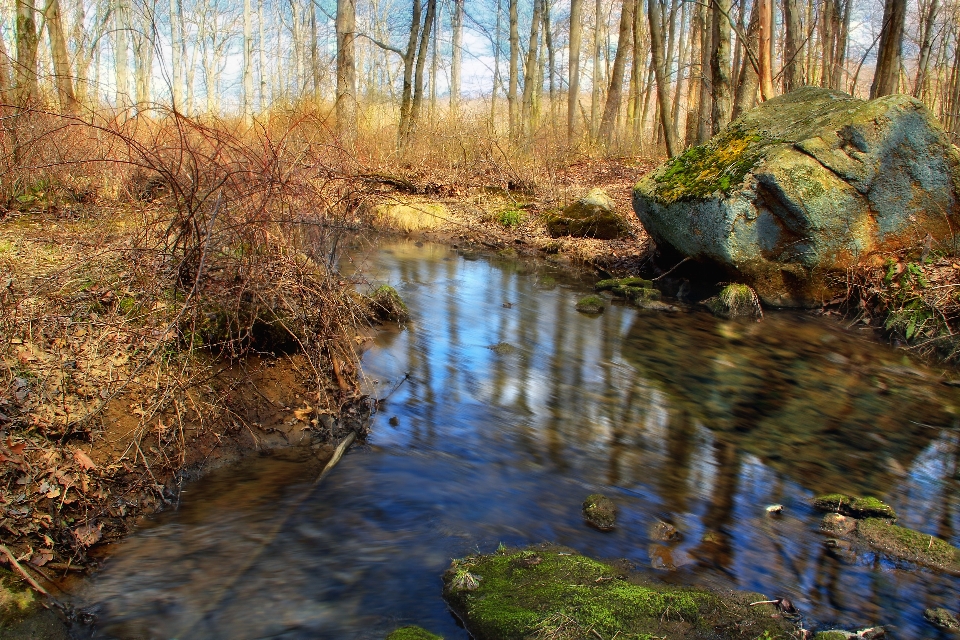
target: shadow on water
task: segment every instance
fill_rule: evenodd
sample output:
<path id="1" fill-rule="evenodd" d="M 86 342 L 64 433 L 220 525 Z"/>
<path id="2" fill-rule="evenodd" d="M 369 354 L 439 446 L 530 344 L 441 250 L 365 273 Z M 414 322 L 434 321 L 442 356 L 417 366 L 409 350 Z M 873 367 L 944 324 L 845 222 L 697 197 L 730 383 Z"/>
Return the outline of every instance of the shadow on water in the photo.
<path id="1" fill-rule="evenodd" d="M 553 541 L 594 556 L 627 558 L 668 580 L 749 589 L 793 599 L 811 625 L 891 624 L 896 638 L 931 637 L 921 615 L 926 606 L 956 607 L 958 579 L 902 567 L 869 555 L 855 559 L 830 556 L 807 501 L 815 492 L 839 490 L 880 496 L 893 504 L 907 525 L 958 542 L 957 393 L 901 354 L 828 322 L 801 315 L 771 314 L 760 324 L 725 323 L 700 312 L 656 316 L 615 306 L 596 318 L 576 313 L 573 303 L 589 288 L 546 265 L 499 259 L 467 259 L 442 246 L 394 242 L 351 254 L 348 268 L 397 287 L 414 316 L 407 329 L 384 331 L 364 358 L 367 386 L 378 398 L 388 396 L 368 444 L 353 451 L 317 489 L 310 486 L 318 464 L 275 457 L 248 461 L 196 483 L 178 513 L 165 514 L 116 548 L 101 573 L 76 592 L 75 600 L 98 614 L 97 638 L 381 638 L 398 625 L 416 623 L 450 638 L 466 638 L 440 599 L 440 575 L 453 557 L 506 545 Z M 585 527 L 579 503 L 596 489 L 614 498 L 620 509 L 619 527 L 608 535 Z M 660 520 L 675 525 L 681 536 L 666 543 L 652 532 Z M 771 520 L 764 509 L 773 502 L 785 505 L 785 516 Z"/>

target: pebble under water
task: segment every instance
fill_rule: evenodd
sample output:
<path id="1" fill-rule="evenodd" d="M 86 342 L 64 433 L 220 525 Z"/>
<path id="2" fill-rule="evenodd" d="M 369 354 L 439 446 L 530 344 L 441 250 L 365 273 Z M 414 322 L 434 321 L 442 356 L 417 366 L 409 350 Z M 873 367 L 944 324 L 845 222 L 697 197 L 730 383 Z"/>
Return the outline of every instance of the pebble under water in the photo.
<path id="1" fill-rule="evenodd" d="M 453 558 L 506 545 L 555 542 L 599 558 L 625 558 L 671 582 L 745 589 L 792 600 L 812 629 L 886 624 L 892 638 L 937 638 L 939 632 L 922 619 L 926 607 L 959 608 L 960 579 L 866 554 L 854 558 L 830 552 L 809 501 L 815 494 L 836 491 L 881 497 L 897 510 L 901 524 L 960 544 L 958 390 L 942 384 L 938 374 L 874 340 L 871 333 L 805 314 L 769 313 L 761 323 L 720 321 L 702 310 L 660 315 L 614 305 L 597 317 L 573 310 L 592 282 L 573 280 L 548 264 L 461 254 L 445 246 L 398 241 L 354 251 L 346 270 L 359 269 L 370 281 L 395 285 L 413 316 L 407 328 L 383 330 L 363 359 L 367 390 L 384 401 L 367 444 L 354 448 L 318 487 L 311 486 L 320 464 L 293 451 L 245 461 L 212 474 L 188 488 L 179 511 L 162 514 L 114 548 L 99 573 L 74 591 L 74 604 L 96 614 L 95 638 L 381 638 L 400 625 L 417 624 L 450 640 L 468 637 L 441 600 L 441 575 Z M 593 491 L 609 495 L 619 506 L 618 527 L 608 534 L 584 526 L 580 503 Z M 661 521 L 677 527 L 678 538 L 664 543 L 655 532 Z M 783 517 L 770 518 L 766 506 L 784 504 Z"/>

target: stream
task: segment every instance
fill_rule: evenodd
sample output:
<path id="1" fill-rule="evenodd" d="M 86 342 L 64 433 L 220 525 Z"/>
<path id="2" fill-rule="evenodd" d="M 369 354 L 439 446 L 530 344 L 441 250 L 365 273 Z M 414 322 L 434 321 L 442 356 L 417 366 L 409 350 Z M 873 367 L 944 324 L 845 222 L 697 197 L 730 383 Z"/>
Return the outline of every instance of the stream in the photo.
<path id="1" fill-rule="evenodd" d="M 441 600 L 441 575 L 455 556 L 550 540 L 597 558 L 624 558 L 670 582 L 750 590 L 792 600 L 812 629 L 884 624 L 892 638 L 936 638 L 938 631 L 923 620 L 924 608 L 943 605 L 957 612 L 960 579 L 866 555 L 847 557 L 830 552 L 809 501 L 814 494 L 837 491 L 881 497 L 897 510 L 901 524 L 960 544 L 960 483 L 958 479 L 960 390 L 942 384 L 939 374 L 875 340 L 871 331 L 802 313 L 770 312 L 761 323 L 721 321 L 702 311 L 655 313 L 614 305 L 595 318 L 574 311 L 576 301 L 591 290 L 592 278 L 580 280 L 547 263 L 471 254 L 434 244 L 388 241 L 352 251 L 343 271 L 395 286 L 412 311 L 409 326 L 384 330 L 363 357 L 366 391 L 383 400 L 367 443 L 353 448 L 317 488 L 318 461 L 292 453 L 250 459 L 213 473 L 187 488 L 179 511 L 161 514 L 114 548 L 99 573 L 75 590 L 72 603 L 96 615 L 94 638 L 381 638 L 400 625 L 417 624 L 450 640 L 468 637 Z M 603 533 L 584 526 L 582 500 L 597 490 L 611 497 L 621 510 L 616 531 Z M 661 520 L 679 529 L 680 539 L 662 543 L 650 531 Z M 783 504 L 783 517 L 770 518 L 764 509 Z"/>

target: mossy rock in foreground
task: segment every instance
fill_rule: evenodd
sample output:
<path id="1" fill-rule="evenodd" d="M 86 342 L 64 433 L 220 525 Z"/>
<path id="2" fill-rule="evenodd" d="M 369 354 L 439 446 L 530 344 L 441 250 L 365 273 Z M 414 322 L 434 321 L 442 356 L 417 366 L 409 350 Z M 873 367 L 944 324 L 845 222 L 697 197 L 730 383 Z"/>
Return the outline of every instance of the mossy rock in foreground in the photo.
<path id="1" fill-rule="evenodd" d="M 443 637 L 431 633 L 418 626 L 407 626 L 396 630 L 387 636 L 386 640 L 443 640 Z"/>
<path id="2" fill-rule="evenodd" d="M 520 640 L 533 637 L 548 637 L 558 640 L 571 640 L 599 636 L 635 640 L 655 637 L 675 639 L 720 638 L 790 638 L 795 629 L 781 618 L 771 617 L 776 612 L 771 605 L 748 606 L 750 602 L 767 599 L 760 595 L 741 592 L 722 593 L 643 581 L 639 576 L 624 577 L 614 566 L 582 556 L 565 548 L 545 546 L 521 550 L 507 550 L 455 560 L 444 576 L 444 597 L 476 640 Z"/>
<path id="3" fill-rule="evenodd" d="M 839 493 L 820 495 L 814 499 L 813 506 L 820 511 L 838 513 L 856 518 L 883 518 L 896 519 L 897 515 L 893 508 L 875 497 L 854 497 Z"/>

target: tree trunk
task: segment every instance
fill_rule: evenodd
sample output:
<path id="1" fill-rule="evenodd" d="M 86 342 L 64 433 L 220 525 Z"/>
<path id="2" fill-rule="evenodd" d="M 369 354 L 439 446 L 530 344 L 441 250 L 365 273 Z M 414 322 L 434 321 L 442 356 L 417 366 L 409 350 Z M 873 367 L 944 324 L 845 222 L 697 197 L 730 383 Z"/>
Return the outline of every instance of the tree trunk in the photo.
<path id="1" fill-rule="evenodd" d="M 730 0 L 713 0 L 712 36 L 713 44 L 713 53 L 711 62 L 713 86 L 712 134 L 715 135 L 729 124 L 732 104 L 730 73 L 730 44 L 731 26 L 728 18 L 730 10 Z"/>
<path id="2" fill-rule="evenodd" d="M 353 149 L 356 143 L 358 122 L 356 84 L 355 43 L 355 31 L 356 11 L 355 0 L 338 0 L 335 26 L 337 41 L 337 85 L 336 108 L 336 124 L 341 143 L 349 150 Z"/>
<path id="3" fill-rule="evenodd" d="M 148 106 L 152 101 L 152 91 L 153 67 L 155 48 L 154 32 L 155 0 L 152 0 L 146 7 L 142 6 L 138 9 L 139 28 L 132 31 L 134 59 L 136 101 L 140 114 L 149 110 Z"/>
<path id="4" fill-rule="evenodd" d="M 689 147 L 697 143 L 697 135 L 699 126 L 700 100 L 703 82 L 703 67 L 701 63 L 702 55 L 705 5 L 702 1 L 695 4 L 691 25 L 692 47 L 690 58 L 691 64 L 689 74 L 689 82 L 685 139 L 685 145 Z"/>
<path id="5" fill-rule="evenodd" d="M 600 91 L 601 80 L 600 73 L 600 56 L 602 37 L 602 28 L 601 24 L 602 16 L 602 0 L 596 0 L 595 7 L 595 25 L 593 55 L 592 84 L 592 93 L 590 126 L 591 138 L 596 138 L 599 115 Z"/>
<path id="6" fill-rule="evenodd" d="M 496 22 L 494 40 L 494 58 L 493 85 L 491 95 L 490 128 L 495 131 L 497 119 L 497 99 L 498 87 L 501 82 L 500 64 L 501 52 L 501 40 L 502 0 L 497 0 L 496 7 Z"/>
<path id="7" fill-rule="evenodd" d="M 833 65 L 831 81 L 831 87 L 837 90 L 842 90 L 843 86 L 843 78 L 845 67 L 849 26 L 851 18 L 852 0 L 844 0 L 843 16 L 838 23 L 835 45 L 835 50 L 832 57 L 833 61 Z"/>
<path id="8" fill-rule="evenodd" d="M 932 48 L 934 25 L 939 8 L 939 0 L 930 0 L 925 14 L 922 28 L 921 45 L 913 94 L 915 97 L 920 98 L 926 94 L 928 81 L 930 53 Z"/>
<path id="9" fill-rule="evenodd" d="M 580 83 L 580 58 L 582 39 L 582 0 L 571 0 L 570 27 L 569 72 L 569 83 L 567 122 L 567 138 L 568 144 L 572 144 L 576 133 L 577 110 L 579 101 Z"/>
<path id="10" fill-rule="evenodd" d="M 258 30 L 259 32 L 258 45 L 259 77 L 260 81 L 259 92 L 259 109 L 261 113 L 266 111 L 267 97 L 267 83 L 266 79 L 267 75 L 267 71 L 265 63 L 265 21 L 263 7 L 263 0 L 258 0 Z"/>
<path id="11" fill-rule="evenodd" d="M 183 75 L 184 71 L 183 64 L 183 36 L 181 16 L 180 0 L 169 0 L 169 17 L 171 33 L 172 66 L 171 95 L 174 110 L 183 110 Z"/>
<path id="12" fill-rule="evenodd" d="M 310 26 L 310 53 L 311 67 L 312 89 L 312 97 L 315 102 L 319 101 L 321 90 L 321 68 L 320 49 L 317 13 L 318 8 L 315 3 L 311 3 L 309 16 Z"/>
<path id="13" fill-rule="evenodd" d="M 906 12 L 906 0 L 885 0 L 883 18 L 883 24 L 879 43 L 877 67 L 871 88 L 870 97 L 875 98 L 898 92 L 901 62 L 901 51 Z"/>
<path id="14" fill-rule="evenodd" d="M 631 51 L 634 10 L 635 4 L 634 0 L 622 0 L 617 47 L 604 111 L 600 126 L 599 137 L 607 146 L 612 142 L 614 128 L 622 99 L 623 84 L 627 58 Z"/>
<path id="15" fill-rule="evenodd" d="M 437 0 L 428 0 L 426 14 L 418 49 L 414 81 L 414 92 L 410 120 L 410 132 L 414 131 L 418 125 L 422 109 L 424 86 L 424 73 L 426 61 L 429 55 L 429 48 L 432 30 L 436 14 Z"/>
<path id="16" fill-rule="evenodd" d="M 244 0 L 243 15 L 243 60 L 242 79 L 243 97 L 242 109 L 245 125 L 249 127 L 252 123 L 253 107 L 253 44 L 252 21 L 252 0 Z"/>
<path id="17" fill-rule="evenodd" d="M 59 103 L 62 110 L 68 112 L 75 112 L 78 107 L 75 96 L 69 58 L 62 24 L 59 0 L 48 0 L 44 12 L 50 44 L 51 52 Z"/>
<path id="18" fill-rule="evenodd" d="M 648 0 L 648 17 L 650 33 L 651 50 L 657 85 L 657 92 L 660 120 L 666 144 L 668 156 L 672 157 L 679 153 L 679 148 L 675 135 L 675 131 L 671 118 L 667 80 L 667 71 L 665 61 L 660 0 Z"/>
<path id="19" fill-rule="evenodd" d="M 129 33 L 131 32 L 130 11 L 128 0 L 118 0 L 115 12 L 115 28 L 114 37 L 115 49 L 114 53 L 116 76 L 116 94 L 117 106 L 122 109 L 130 104 L 129 59 Z"/>
<path id="20" fill-rule="evenodd" d="M 556 86 L 555 82 L 556 68 L 555 50 L 552 31 L 552 19 L 550 9 L 550 0 L 543 0 L 543 27 L 544 43 L 547 54 L 547 58 L 549 86 L 549 94 L 551 118 L 555 121 L 556 117 Z"/>
<path id="21" fill-rule="evenodd" d="M 461 84 L 461 73 L 463 22 L 464 0 L 453 0 L 453 8 L 451 17 L 452 37 L 452 53 L 450 99 L 450 110 L 455 122 L 459 115 Z"/>
<path id="22" fill-rule="evenodd" d="M 740 69 L 732 116 L 734 120 L 744 112 L 749 110 L 755 106 L 757 94 L 760 85 L 759 64 L 761 9 L 762 0 L 754 0 L 749 23 L 745 36 L 744 50 L 745 54 Z"/>
<path id="23" fill-rule="evenodd" d="M 697 144 L 702 144 L 712 136 L 712 118 L 714 98 L 712 61 L 714 44 L 713 29 L 713 6 L 711 1 L 703 7 L 704 14 L 703 33 L 701 45 L 701 89 L 699 101 L 699 112 L 697 120 L 697 133 L 696 140 Z"/>
<path id="24" fill-rule="evenodd" d="M 519 46 L 518 0 L 509 0 L 509 21 L 510 31 L 509 35 L 510 53 L 509 71 L 510 75 L 507 98 L 509 115 L 509 136 L 514 139 L 518 136 L 518 100 Z"/>
<path id="25" fill-rule="evenodd" d="M 773 65 L 773 31 L 774 27 L 773 14 L 773 0 L 754 0 L 760 5 L 759 12 L 759 27 L 758 32 L 759 36 L 758 59 L 760 89 L 763 100 L 768 100 L 774 97 L 772 65 Z"/>
<path id="26" fill-rule="evenodd" d="M 539 49 L 540 28 L 543 19 L 542 12 L 543 3 L 547 0 L 534 0 L 534 5 L 528 47 L 527 58 L 524 70 L 523 97 L 521 119 L 521 126 L 524 134 L 531 134 L 533 130 L 531 117 L 533 106 L 534 89 L 537 82 L 537 64 Z"/>
<path id="27" fill-rule="evenodd" d="M 413 72 L 420 30 L 422 8 L 420 0 L 414 0 L 412 9 L 411 22 L 406 53 L 403 58 L 404 67 L 399 130 L 399 138 L 401 146 L 404 144 L 410 132 L 410 120 L 412 105 L 413 83 Z"/>
<path id="28" fill-rule="evenodd" d="M 687 32 L 687 27 L 688 3 L 683 3 L 681 9 L 680 18 L 679 45 L 676 86 L 675 85 L 672 109 L 672 122 L 675 128 L 675 135 L 678 147 L 682 145 L 679 136 L 679 126 L 681 99 L 684 87 L 685 71 L 688 67 L 686 60 L 689 47 Z"/>
<path id="29" fill-rule="evenodd" d="M 804 84 L 801 62 L 802 58 L 800 46 L 801 34 L 800 15 L 796 0 L 783 0 L 783 17 L 785 33 L 783 56 L 784 60 L 784 66 L 782 74 L 783 90 L 785 94 L 798 88 Z"/>

